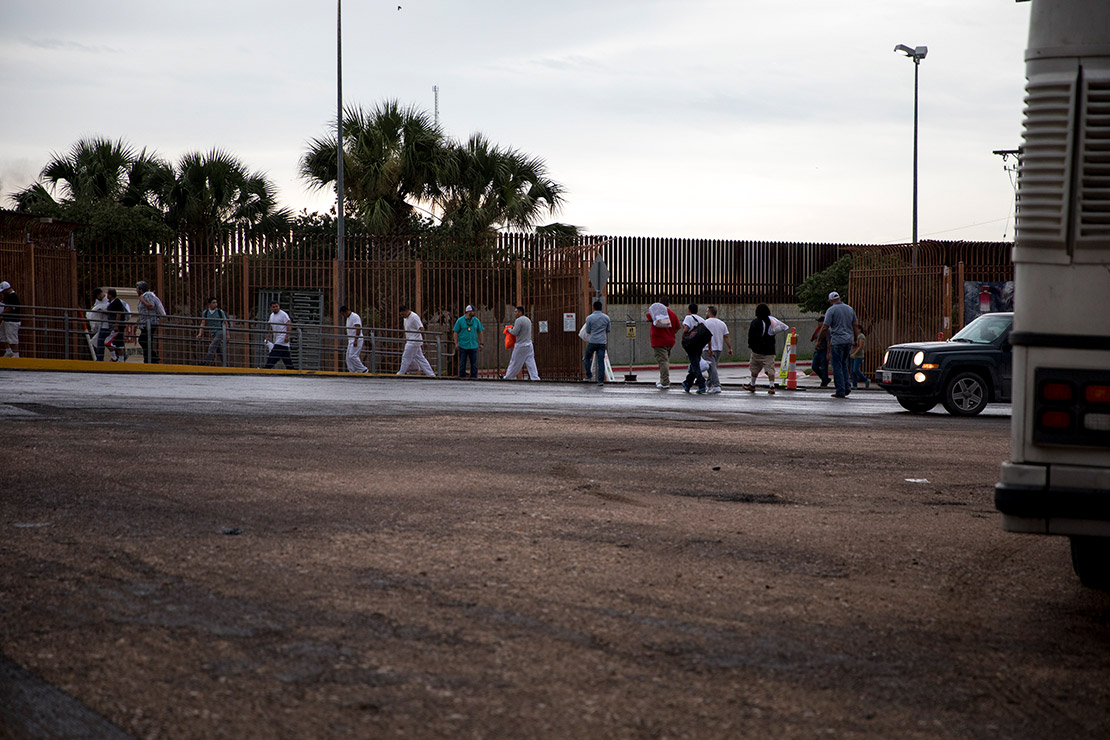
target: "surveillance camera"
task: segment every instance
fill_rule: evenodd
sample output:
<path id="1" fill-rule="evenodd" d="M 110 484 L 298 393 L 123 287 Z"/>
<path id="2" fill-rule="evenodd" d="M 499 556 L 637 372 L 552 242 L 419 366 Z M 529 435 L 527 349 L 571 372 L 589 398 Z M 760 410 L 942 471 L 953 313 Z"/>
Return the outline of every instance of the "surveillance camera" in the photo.
<path id="1" fill-rule="evenodd" d="M 928 46 L 919 46 L 914 49 L 913 54 L 914 58 L 923 59 L 926 57 L 928 50 Z"/>

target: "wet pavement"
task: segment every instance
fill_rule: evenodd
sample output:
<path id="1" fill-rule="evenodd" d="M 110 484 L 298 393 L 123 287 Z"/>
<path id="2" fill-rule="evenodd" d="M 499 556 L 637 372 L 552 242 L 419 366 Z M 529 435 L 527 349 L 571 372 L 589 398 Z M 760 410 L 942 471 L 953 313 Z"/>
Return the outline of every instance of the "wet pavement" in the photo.
<path id="1" fill-rule="evenodd" d="M 479 380 L 467 381 L 415 377 L 335 375 L 298 375 L 278 373 L 227 375 L 167 374 L 93 374 L 41 371 L 0 373 L 0 418 L 40 413 L 52 407 L 79 409 L 143 410 L 188 413 L 245 413 L 261 415 L 344 415 L 495 411 L 530 413 L 691 419 L 766 413 L 867 419 L 883 415 L 907 415 L 892 396 L 876 388 L 856 390 L 848 399 L 831 398 L 829 388 L 820 388 L 817 378 L 799 377 L 797 391 L 780 388 L 774 396 L 767 393 L 766 381 L 752 394 L 739 386 L 748 380 L 747 367 L 722 368 L 723 393 L 700 395 L 684 393 L 677 383 L 668 390 L 656 389 L 657 370 L 637 371 L 637 382 L 606 384 Z M 983 413 L 989 416 L 1010 416 L 1009 404 L 991 404 Z M 928 415 L 945 415 L 942 409 Z"/>

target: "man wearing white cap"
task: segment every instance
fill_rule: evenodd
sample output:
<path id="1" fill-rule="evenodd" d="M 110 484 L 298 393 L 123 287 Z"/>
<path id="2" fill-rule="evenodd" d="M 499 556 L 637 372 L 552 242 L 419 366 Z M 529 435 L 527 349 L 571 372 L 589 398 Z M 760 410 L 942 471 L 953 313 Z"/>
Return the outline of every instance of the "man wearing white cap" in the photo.
<path id="1" fill-rule="evenodd" d="M 850 394 L 849 355 L 853 346 L 857 341 L 859 330 L 857 316 L 850 306 L 842 302 L 838 292 L 834 291 L 827 296 L 831 307 L 826 310 L 823 330 L 828 336 L 830 361 L 832 366 L 835 391 L 832 396 L 836 398 L 845 398 Z"/>
<path id="2" fill-rule="evenodd" d="M 459 317 L 453 327 L 456 345 L 458 349 L 458 378 L 466 378 L 466 365 L 469 360 L 470 367 L 470 378 L 474 379 L 478 378 L 478 351 L 485 345 L 482 341 L 482 334 L 484 327 L 480 321 L 474 314 L 474 309 L 473 305 L 466 305 L 464 316 Z"/>
<path id="3" fill-rule="evenodd" d="M 18 295 L 7 281 L 2 281 L 0 285 L 0 326 L 0 343 L 5 346 L 4 357 L 19 357 L 19 341 L 18 336 L 22 318 L 21 303 Z"/>

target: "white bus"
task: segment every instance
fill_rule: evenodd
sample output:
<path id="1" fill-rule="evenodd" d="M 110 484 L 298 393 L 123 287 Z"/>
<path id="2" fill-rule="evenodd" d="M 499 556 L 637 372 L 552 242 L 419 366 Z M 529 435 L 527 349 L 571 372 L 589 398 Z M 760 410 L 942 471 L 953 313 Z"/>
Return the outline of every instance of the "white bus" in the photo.
<path id="1" fill-rule="evenodd" d="M 1084 585 L 1110 590 L 1110 0 L 1032 0 L 1026 67 L 1027 80 L 1023 146 L 1018 181 L 1018 218 L 1013 259 L 1015 266 L 1014 325 L 1012 335 L 1014 380 L 1011 459 L 1003 463 L 994 501 L 1007 531 L 1069 536 L 1074 570 Z"/>

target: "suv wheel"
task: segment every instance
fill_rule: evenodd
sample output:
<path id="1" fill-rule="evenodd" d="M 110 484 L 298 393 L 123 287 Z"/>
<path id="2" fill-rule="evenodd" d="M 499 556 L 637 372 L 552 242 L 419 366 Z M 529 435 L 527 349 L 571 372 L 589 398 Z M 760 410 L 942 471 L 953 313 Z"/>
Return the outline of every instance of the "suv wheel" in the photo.
<path id="1" fill-rule="evenodd" d="M 963 372 L 952 377 L 946 385 L 943 397 L 943 405 L 950 414 L 962 416 L 972 416 L 980 413 L 987 404 L 988 387 L 980 375 L 974 372 Z"/>
<path id="2" fill-rule="evenodd" d="M 1110 539 L 1090 536 L 1070 536 L 1073 569 L 1083 585 L 1097 590 L 1110 591 Z"/>
<path id="3" fill-rule="evenodd" d="M 898 403 L 905 409 L 913 413 L 923 413 L 927 412 L 936 406 L 936 401 L 902 397 L 897 397 Z"/>

